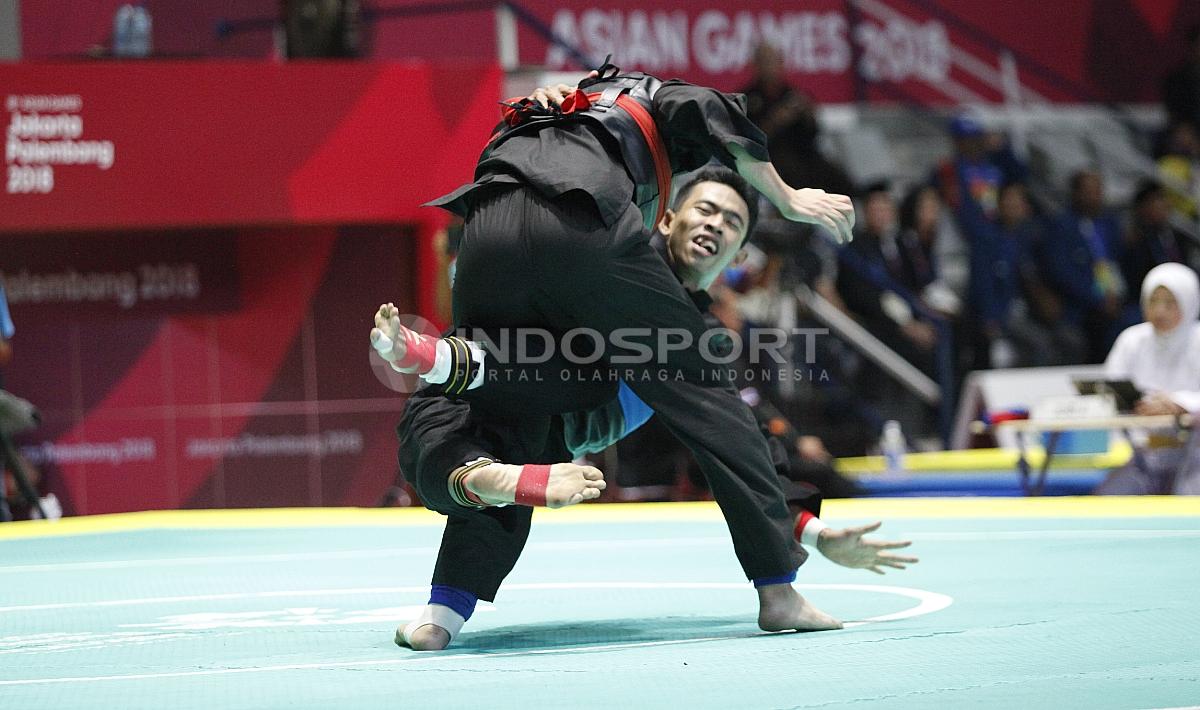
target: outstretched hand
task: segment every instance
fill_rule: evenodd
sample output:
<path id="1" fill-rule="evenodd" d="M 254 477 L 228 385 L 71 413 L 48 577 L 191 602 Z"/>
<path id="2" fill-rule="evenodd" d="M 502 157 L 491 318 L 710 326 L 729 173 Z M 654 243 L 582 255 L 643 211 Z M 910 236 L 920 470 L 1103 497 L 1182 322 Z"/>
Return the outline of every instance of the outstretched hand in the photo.
<path id="1" fill-rule="evenodd" d="M 792 190 L 783 204 L 777 204 L 782 216 L 788 220 L 813 224 L 823 226 L 833 234 L 839 244 L 849 243 L 853 238 L 853 228 L 855 221 L 855 214 L 852 202 L 848 196 L 826 192 L 820 189 L 806 188 Z"/>
<path id="2" fill-rule="evenodd" d="M 905 569 L 908 564 L 914 564 L 919 561 L 917 557 L 895 554 L 887 551 L 911 546 L 911 541 L 888 541 L 866 540 L 863 536 L 878 529 L 883 523 L 877 522 L 872 524 L 837 530 L 830 528 L 821 531 L 816 547 L 826 558 L 835 563 L 849 568 L 866 569 L 878 574 L 884 574 L 883 566 L 897 569 Z"/>
<path id="3" fill-rule="evenodd" d="M 847 196 L 813 188 L 793 189 L 787 186 L 767 162 L 752 160 L 746 162 L 763 163 L 758 172 L 769 171 L 771 187 L 764 189 L 764 175 L 749 175 L 743 168 L 743 161 L 737 157 L 741 151 L 734 145 L 729 147 L 739 164 L 738 171 L 773 202 L 783 217 L 789 220 L 823 226 L 831 232 L 839 244 L 852 242 L 855 213 L 851 199 Z M 544 108 L 561 107 L 565 100 L 575 92 L 578 88 L 561 83 L 557 85 L 537 88 L 526 98 Z M 587 78 L 595 78 L 599 73 L 594 70 L 588 73 Z"/>

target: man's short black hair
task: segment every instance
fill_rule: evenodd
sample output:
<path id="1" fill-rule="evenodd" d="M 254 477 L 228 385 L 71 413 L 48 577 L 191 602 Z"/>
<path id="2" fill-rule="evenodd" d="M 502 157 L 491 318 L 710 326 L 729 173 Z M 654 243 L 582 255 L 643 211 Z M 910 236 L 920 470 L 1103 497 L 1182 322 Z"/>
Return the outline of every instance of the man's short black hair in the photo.
<path id="1" fill-rule="evenodd" d="M 901 202 L 898 211 L 899 224 L 902 230 L 915 229 L 917 225 L 917 217 L 918 205 L 922 196 L 929 191 L 937 192 L 936 188 L 928 184 L 918 184 L 907 193 Z M 868 196 L 875 193 L 880 192 L 890 196 L 890 189 L 885 185 L 882 189 L 868 192 Z M 941 202 L 940 195 L 937 195 L 940 206 Z"/>
<path id="2" fill-rule="evenodd" d="M 1153 178 L 1142 180 L 1138 185 L 1134 196 L 1133 205 L 1136 207 L 1140 207 L 1152 198 L 1156 198 L 1166 193 L 1163 184 Z"/>
<path id="3" fill-rule="evenodd" d="M 875 194 L 883 193 L 888 196 L 892 195 L 891 184 L 888 180 L 877 180 L 863 186 L 859 193 L 861 198 L 865 199 Z"/>
<path id="4" fill-rule="evenodd" d="M 672 209 L 677 212 L 686 200 L 693 189 L 699 184 L 705 182 L 714 182 L 724 184 L 733 189 L 746 202 L 748 213 L 748 220 L 744 237 L 742 242 L 743 246 L 752 234 L 758 218 L 758 193 L 746 180 L 737 173 L 727 168 L 720 166 L 706 166 L 694 174 L 678 191 L 672 204 Z"/>

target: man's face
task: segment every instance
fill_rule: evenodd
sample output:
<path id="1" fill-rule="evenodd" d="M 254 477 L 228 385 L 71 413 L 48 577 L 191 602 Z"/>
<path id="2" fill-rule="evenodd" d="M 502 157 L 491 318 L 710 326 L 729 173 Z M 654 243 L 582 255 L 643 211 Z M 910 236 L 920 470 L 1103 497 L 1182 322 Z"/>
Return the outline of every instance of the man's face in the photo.
<path id="1" fill-rule="evenodd" d="M 1078 210 L 1085 214 L 1097 214 L 1103 209 L 1103 183 L 1099 175 L 1094 173 L 1087 173 L 1081 177 L 1075 192 L 1075 203 Z"/>
<path id="2" fill-rule="evenodd" d="M 965 158 L 969 160 L 977 160 L 986 155 L 986 137 L 981 134 L 970 134 L 955 138 L 955 144 L 957 153 Z"/>
<path id="3" fill-rule="evenodd" d="M 783 80 L 785 68 L 782 55 L 779 50 L 769 45 L 763 44 L 755 50 L 754 63 L 759 77 L 765 84 L 774 84 Z"/>
<path id="4" fill-rule="evenodd" d="M 666 239 L 672 268 L 686 287 L 694 289 L 707 289 L 738 254 L 748 226 L 749 209 L 742 197 L 730 186 L 716 182 L 702 182 L 693 187 L 677 211 L 668 210 L 657 227 Z"/>
<path id="5" fill-rule="evenodd" d="M 873 192 L 868 196 L 865 208 L 865 227 L 866 231 L 877 236 L 885 235 L 895 227 L 897 219 L 897 210 L 895 202 L 887 192 Z"/>
<path id="6" fill-rule="evenodd" d="M 1137 208 L 1137 215 L 1140 221 L 1149 226 L 1160 227 L 1169 223 L 1170 217 L 1170 205 L 1165 194 L 1161 192 L 1155 192 L 1146 198 Z"/>
<path id="7" fill-rule="evenodd" d="M 1031 216 L 1030 206 L 1023 188 L 1019 186 L 1010 186 L 1002 191 L 999 200 L 999 218 L 1002 223 L 1010 226 L 1024 221 Z"/>

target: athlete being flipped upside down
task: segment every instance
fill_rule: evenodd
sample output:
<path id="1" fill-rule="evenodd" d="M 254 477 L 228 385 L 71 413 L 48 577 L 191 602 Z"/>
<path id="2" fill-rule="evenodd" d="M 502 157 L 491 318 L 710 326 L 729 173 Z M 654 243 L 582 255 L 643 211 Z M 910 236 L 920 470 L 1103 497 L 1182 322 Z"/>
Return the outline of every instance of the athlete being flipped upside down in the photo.
<path id="1" fill-rule="evenodd" d="M 398 641 L 417 649 L 445 648 L 468 616 L 477 598 L 492 599 L 528 537 L 532 505 L 565 506 L 598 497 L 605 484 L 598 469 L 561 462 L 611 441 L 653 410 L 694 454 L 727 521 L 739 561 L 759 592 L 759 626 L 767 631 L 839 629 L 842 624 L 809 604 L 790 585 L 807 555 L 799 540 L 806 537 L 835 562 L 877 570 L 917 561 L 885 551 L 908 544 L 865 541 L 862 536 L 879 525 L 823 533 L 819 521 L 790 509 L 767 440 L 731 382 L 703 377 L 707 363 L 698 345 L 707 327 L 688 288 L 701 292 L 734 260 L 753 225 L 755 199 L 731 171 L 690 184 L 667 211 L 670 173 L 698 168 L 714 158 L 734 169 L 775 203 L 786 218 L 823 224 L 842 239 L 849 239 L 853 212 L 848 198 L 786 187 L 767 161 L 764 137 L 746 118 L 738 99 L 712 90 L 636 74 L 624 76 L 608 65 L 576 91 L 556 90 L 562 109 L 541 106 L 546 90 L 517 105 L 481 157 L 474 182 L 436 202 L 466 217 L 454 288 L 454 326 L 492 332 L 537 326 L 556 333 L 586 327 L 609 342 L 608 362 L 621 362 L 622 383 L 542 387 L 533 395 L 517 381 L 485 383 L 488 363 L 482 346 L 457 338 L 432 339 L 404 329 L 392 307 L 381 308 L 371 342 L 398 370 L 419 373 L 435 386 L 411 396 L 400 427 L 402 468 L 413 480 L 426 505 L 449 516 L 427 611 L 398 633 Z M 688 334 L 691 345 L 642 358 L 667 330 Z M 650 241 L 639 204 L 653 215 L 662 239 L 663 256 Z"/>

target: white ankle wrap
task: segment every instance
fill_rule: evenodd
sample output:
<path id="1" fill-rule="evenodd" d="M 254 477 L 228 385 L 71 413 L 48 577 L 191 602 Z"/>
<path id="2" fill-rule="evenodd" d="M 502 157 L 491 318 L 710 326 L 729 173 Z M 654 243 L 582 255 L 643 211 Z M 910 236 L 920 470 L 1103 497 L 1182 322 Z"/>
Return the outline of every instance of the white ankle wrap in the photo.
<path id="1" fill-rule="evenodd" d="M 818 543 L 821 531 L 829 527 L 816 517 L 812 517 L 804 526 L 801 531 L 800 540 L 802 544 L 811 547 L 815 547 Z"/>
<path id="2" fill-rule="evenodd" d="M 401 632 L 404 641 L 411 646 L 411 635 L 420 628 L 426 625 L 432 624 L 445 629 L 448 633 L 452 642 L 465 623 L 465 618 L 448 607 L 440 604 L 428 604 L 417 618 L 407 624 Z"/>
<path id="3" fill-rule="evenodd" d="M 374 337 L 377 331 L 372 331 L 371 345 L 379 354 L 390 361 L 388 357 L 392 352 L 394 348 L 392 340 L 384 335 L 380 332 L 378 337 Z"/>

